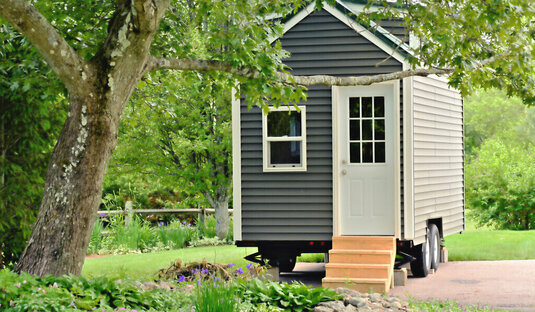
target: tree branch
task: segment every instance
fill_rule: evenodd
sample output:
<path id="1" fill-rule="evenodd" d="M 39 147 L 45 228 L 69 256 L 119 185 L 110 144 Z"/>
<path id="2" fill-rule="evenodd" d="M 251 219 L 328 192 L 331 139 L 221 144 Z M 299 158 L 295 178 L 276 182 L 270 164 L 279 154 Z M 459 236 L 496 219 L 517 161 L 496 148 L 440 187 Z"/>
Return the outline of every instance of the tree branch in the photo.
<path id="1" fill-rule="evenodd" d="M 335 86 L 369 85 L 381 82 L 401 79 L 414 76 L 445 75 L 450 74 L 456 69 L 452 68 L 421 68 L 419 69 L 412 69 L 385 74 L 380 74 L 369 76 L 361 76 L 341 77 L 326 75 L 302 76 L 296 76 L 288 73 L 276 72 L 275 78 L 286 84 L 306 86 L 316 85 Z M 256 70 L 249 67 L 234 67 L 232 64 L 214 60 L 202 60 L 159 58 L 151 57 L 144 70 L 145 74 L 151 71 L 160 69 L 183 70 L 208 71 L 220 71 L 251 79 L 265 79 L 266 77 Z M 477 63 L 472 67 L 475 70 L 495 61 L 497 57 L 490 58 Z"/>
<path id="2" fill-rule="evenodd" d="M 79 78 L 86 80 L 90 73 L 82 71 L 89 66 L 64 39 L 59 33 L 32 4 L 24 0 L 2 0 L 0 3 L 0 17 L 4 18 L 22 33 L 39 51 L 44 57 L 48 64 L 70 91 L 79 86 Z"/>

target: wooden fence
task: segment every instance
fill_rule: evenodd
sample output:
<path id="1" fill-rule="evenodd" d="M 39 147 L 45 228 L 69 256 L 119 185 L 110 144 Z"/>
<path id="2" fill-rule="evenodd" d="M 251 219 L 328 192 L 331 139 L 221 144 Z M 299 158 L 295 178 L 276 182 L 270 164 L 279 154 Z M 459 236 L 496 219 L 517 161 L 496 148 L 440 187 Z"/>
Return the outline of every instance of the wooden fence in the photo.
<path id="1" fill-rule="evenodd" d="M 125 203 L 125 209 L 123 210 L 97 211 L 100 218 L 113 215 L 124 215 L 126 216 L 125 220 L 126 226 L 132 222 L 134 214 L 151 215 L 194 215 L 196 214 L 199 221 L 204 224 L 204 222 L 206 215 L 215 213 L 215 209 L 211 208 L 197 208 L 175 209 L 133 209 L 133 204 L 130 200 Z M 233 209 L 229 209 L 229 214 L 233 214 Z"/>

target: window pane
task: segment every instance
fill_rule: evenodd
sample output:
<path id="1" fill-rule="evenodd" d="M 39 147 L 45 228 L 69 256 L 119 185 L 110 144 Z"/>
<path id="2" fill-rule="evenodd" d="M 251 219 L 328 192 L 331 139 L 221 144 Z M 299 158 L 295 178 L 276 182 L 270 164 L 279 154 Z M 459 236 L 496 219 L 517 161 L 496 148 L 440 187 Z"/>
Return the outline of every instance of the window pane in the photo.
<path id="1" fill-rule="evenodd" d="M 385 161 L 385 143 L 383 142 L 376 142 L 375 145 L 375 162 L 378 163 L 384 163 Z"/>
<path id="2" fill-rule="evenodd" d="M 358 118 L 360 117 L 359 113 L 359 109 L 360 105 L 359 100 L 361 98 L 355 97 L 357 98 L 349 98 L 349 107 L 350 117 L 354 118 Z"/>
<path id="3" fill-rule="evenodd" d="M 384 117 L 384 97 L 375 97 L 374 100 L 374 109 L 375 117 Z"/>
<path id="4" fill-rule="evenodd" d="M 362 140 L 372 140 L 372 132 L 373 134 L 372 125 L 372 120 L 362 120 Z"/>
<path id="5" fill-rule="evenodd" d="M 350 140 L 360 140 L 360 120 L 350 120 Z"/>
<path id="6" fill-rule="evenodd" d="M 270 164 L 274 165 L 279 164 L 301 164 L 301 141 L 288 141 L 286 142 L 270 142 Z"/>
<path id="7" fill-rule="evenodd" d="M 301 136 L 301 113 L 296 111 L 290 111 L 290 113 L 287 111 L 273 111 L 275 112 L 270 112 L 267 116 L 268 132 L 268 136 L 272 137 L 293 136 Z"/>
<path id="8" fill-rule="evenodd" d="M 350 143 L 350 163 L 360 163 L 360 143 Z"/>
<path id="9" fill-rule="evenodd" d="M 372 97 L 362 97 L 362 117 L 372 117 Z"/>
<path id="10" fill-rule="evenodd" d="M 362 143 L 362 153 L 363 163 L 372 163 L 373 161 L 373 143 Z"/>
<path id="11" fill-rule="evenodd" d="M 384 140 L 385 138 L 385 121 L 381 119 L 382 120 L 374 120 L 374 124 L 375 128 L 374 130 L 375 134 L 375 140 Z"/>

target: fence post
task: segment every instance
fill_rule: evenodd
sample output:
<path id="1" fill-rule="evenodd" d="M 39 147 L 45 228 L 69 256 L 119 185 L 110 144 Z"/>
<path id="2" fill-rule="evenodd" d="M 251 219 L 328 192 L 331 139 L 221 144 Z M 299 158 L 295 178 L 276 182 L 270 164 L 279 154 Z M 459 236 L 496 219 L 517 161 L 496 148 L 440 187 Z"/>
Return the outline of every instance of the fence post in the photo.
<path id="1" fill-rule="evenodd" d="M 198 205 L 198 209 L 200 209 L 199 213 L 198 214 L 198 219 L 199 223 L 203 225 L 204 227 L 205 221 L 205 208 L 201 208 L 199 203 Z"/>
<path id="2" fill-rule="evenodd" d="M 125 205 L 125 209 L 124 212 L 126 216 L 125 219 L 125 226 L 128 227 L 132 224 L 133 220 L 133 202 L 131 201 L 126 201 Z"/>

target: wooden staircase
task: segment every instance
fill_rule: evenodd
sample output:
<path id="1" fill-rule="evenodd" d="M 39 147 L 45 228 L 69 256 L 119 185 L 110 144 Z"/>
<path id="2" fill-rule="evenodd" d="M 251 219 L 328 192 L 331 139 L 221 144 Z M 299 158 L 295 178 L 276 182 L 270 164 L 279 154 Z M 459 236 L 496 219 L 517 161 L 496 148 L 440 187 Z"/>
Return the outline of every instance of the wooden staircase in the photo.
<path id="1" fill-rule="evenodd" d="M 354 289 L 360 292 L 369 293 L 370 291 L 382 293 L 390 290 L 392 284 L 393 274 L 393 269 L 396 252 L 396 239 L 392 236 L 333 236 L 332 248 L 329 252 L 329 263 L 326 264 L 326 276 L 322 281 L 323 286 L 333 288 L 342 287 Z"/>

